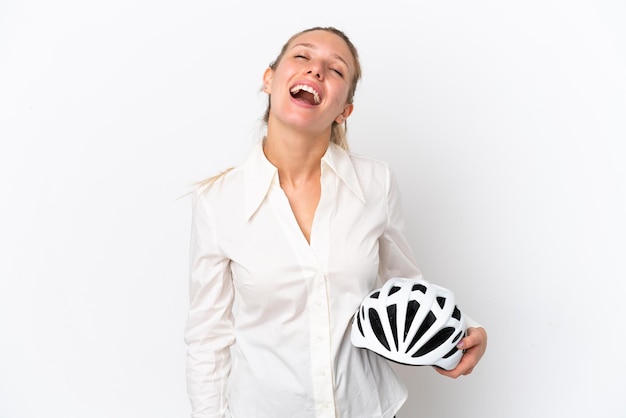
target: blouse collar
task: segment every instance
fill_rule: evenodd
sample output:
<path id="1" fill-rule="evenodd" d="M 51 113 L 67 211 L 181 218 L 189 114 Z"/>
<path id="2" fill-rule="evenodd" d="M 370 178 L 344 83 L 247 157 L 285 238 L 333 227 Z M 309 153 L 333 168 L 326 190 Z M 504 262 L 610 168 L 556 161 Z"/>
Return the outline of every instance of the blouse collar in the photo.
<path id="1" fill-rule="evenodd" d="M 276 167 L 270 163 L 264 154 L 261 141 L 259 141 L 244 163 L 243 166 L 245 197 L 245 210 L 246 220 L 249 220 L 258 209 L 267 196 L 273 182 L 278 183 L 278 172 Z M 327 166 L 348 188 L 364 205 L 366 201 L 362 189 L 360 185 L 349 153 L 332 142 L 322 158 L 322 172 L 324 172 L 324 166 Z"/>

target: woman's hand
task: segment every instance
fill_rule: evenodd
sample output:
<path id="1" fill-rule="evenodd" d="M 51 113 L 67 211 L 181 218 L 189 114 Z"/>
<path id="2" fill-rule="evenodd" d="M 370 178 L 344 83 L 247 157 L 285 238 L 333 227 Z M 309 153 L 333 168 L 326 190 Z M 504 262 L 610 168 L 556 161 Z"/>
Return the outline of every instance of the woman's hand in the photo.
<path id="1" fill-rule="evenodd" d="M 467 336 L 461 340 L 457 347 L 465 351 L 461 360 L 455 369 L 451 370 L 446 370 L 436 367 L 435 370 L 442 375 L 453 378 L 457 378 L 462 375 L 469 375 L 480 360 L 485 352 L 487 344 L 487 334 L 483 327 L 477 327 L 473 328 L 468 328 Z"/>

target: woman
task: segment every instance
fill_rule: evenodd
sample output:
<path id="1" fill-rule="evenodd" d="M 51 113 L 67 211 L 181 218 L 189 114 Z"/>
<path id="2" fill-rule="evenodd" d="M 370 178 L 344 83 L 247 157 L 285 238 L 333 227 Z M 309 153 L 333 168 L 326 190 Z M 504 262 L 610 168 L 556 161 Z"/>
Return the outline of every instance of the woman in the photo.
<path id="1" fill-rule="evenodd" d="M 347 152 L 344 123 L 353 111 L 353 96 L 361 73 L 357 51 L 345 34 L 334 28 L 313 28 L 294 35 L 263 75 L 263 90 L 270 97 L 266 114 L 267 135 L 243 164 L 207 182 L 194 193 L 191 250 L 190 308 L 185 337 L 188 347 L 188 390 L 194 418 L 232 416 L 236 418 L 393 417 L 407 398 L 407 391 L 383 357 L 350 344 L 349 330 L 352 317 L 365 294 L 390 277 L 417 277 L 421 276 L 402 231 L 403 225 L 398 190 L 387 164 Z M 453 378 L 471 372 L 486 348 L 486 332 L 481 328 L 471 328 L 460 344 L 466 351 L 460 364 L 452 371 L 437 370 Z"/>

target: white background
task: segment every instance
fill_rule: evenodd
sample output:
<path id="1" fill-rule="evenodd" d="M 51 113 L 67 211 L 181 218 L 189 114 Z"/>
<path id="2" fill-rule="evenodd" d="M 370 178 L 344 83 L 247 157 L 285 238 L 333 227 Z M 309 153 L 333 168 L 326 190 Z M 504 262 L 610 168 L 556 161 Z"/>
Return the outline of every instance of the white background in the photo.
<path id="1" fill-rule="evenodd" d="M 0 417 L 100 418 L 186 417 L 190 412 L 185 392 L 183 331 L 187 305 L 187 259 L 190 207 L 186 194 L 194 182 L 239 162 L 259 136 L 259 124 L 266 98 L 259 91 L 263 71 L 292 33 L 311 26 L 334 25 L 347 32 L 360 50 L 364 73 L 348 130 L 353 150 L 391 163 L 402 189 L 410 239 L 426 279 L 454 289 L 461 308 L 485 326 L 489 334 L 488 353 L 472 375 L 451 381 L 426 368 L 396 367 L 410 389 L 410 398 L 398 417 L 626 417 L 624 301 L 626 282 L 626 7 L 622 0 L 432 1 L 405 2 L 393 0 L 367 5 L 360 1 L 174 1 L 112 0 L 108 2 L 3 0 L 0 9 Z"/>

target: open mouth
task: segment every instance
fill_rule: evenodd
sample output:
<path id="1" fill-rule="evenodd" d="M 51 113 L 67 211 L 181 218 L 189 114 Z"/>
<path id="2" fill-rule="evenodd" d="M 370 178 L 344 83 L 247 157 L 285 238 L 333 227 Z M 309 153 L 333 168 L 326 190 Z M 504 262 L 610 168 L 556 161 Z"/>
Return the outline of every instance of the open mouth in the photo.
<path id="1" fill-rule="evenodd" d="M 311 87 L 307 85 L 302 84 L 298 84 L 290 89 L 291 96 L 296 99 L 304 102 L 310 105 L 318 105 L 321 101 L 320 95 L 316 90 Z"/>

